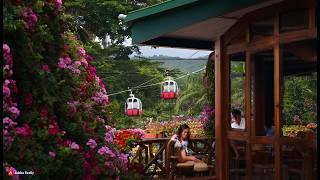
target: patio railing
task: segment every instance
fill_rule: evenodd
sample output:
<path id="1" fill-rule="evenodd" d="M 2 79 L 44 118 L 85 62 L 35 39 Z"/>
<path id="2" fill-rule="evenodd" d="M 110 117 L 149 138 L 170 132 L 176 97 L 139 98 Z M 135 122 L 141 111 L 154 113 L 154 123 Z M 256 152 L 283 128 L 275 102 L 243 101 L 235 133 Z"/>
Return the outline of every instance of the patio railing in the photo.
<path id="1" fill-rule="evenodd" d="M 168 177 L 170 172 L 170 157 L 168 157 L 168 150 L 167 145 L 170 138 L 156 138 L 152 139 L 142 139 L 138 144 L 139 147 L 135 155 L 131 160 L 131 162 L 138 160 L 138 163 L 143 164 L 144 168 L 144 173 L 148 176 L 152 176 L 157 175 L 158 178 L 164 177 Z M 190 143 L 192 144 L 193 151 L 197 154 L 201 154 L 207 161 L 211 163 L 213 158 L 214 150 L 212 147 L 212 144 L 214 140 L 213 138 L 203 137 L 195 137 L 190 139 Z"/>

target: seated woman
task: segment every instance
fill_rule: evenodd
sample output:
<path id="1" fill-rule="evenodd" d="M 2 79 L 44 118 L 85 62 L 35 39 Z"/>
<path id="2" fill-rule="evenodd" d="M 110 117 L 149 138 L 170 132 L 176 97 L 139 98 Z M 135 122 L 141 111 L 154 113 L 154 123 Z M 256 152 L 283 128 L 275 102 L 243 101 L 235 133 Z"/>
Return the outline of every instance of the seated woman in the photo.
<path id="1" fill-rule="evenodd" d="M 192 156 L 192 150 L 188 147 L 189 143 L 190 135 L 190 129 L 188 125 L 186 124 L 181 124 L 179 128 L 177 134 L 173 135 L 171 138 L 172 141 L 175 141 L 175 146 L 174 144 L 175 149 L 178 149 L 177 153 L 179 158 L 178 161 L 181 163 L 189 161 L 198 162 L 203 162 L 194 156 Z"/>

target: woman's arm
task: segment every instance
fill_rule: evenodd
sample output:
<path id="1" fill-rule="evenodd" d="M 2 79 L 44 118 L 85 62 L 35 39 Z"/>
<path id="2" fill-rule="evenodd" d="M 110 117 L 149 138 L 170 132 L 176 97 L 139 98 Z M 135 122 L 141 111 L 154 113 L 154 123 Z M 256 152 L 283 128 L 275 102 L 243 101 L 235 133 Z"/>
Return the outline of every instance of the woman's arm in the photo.
<path id="1" fill-rule="evenodd" d="M 195 162 L 199 162 L 202 161 L 198 159 L 194 156 L 187 156 L 185 149 L 181 149 L 179 153 L 179 160 L 180 162 L 193 161 Z"/>

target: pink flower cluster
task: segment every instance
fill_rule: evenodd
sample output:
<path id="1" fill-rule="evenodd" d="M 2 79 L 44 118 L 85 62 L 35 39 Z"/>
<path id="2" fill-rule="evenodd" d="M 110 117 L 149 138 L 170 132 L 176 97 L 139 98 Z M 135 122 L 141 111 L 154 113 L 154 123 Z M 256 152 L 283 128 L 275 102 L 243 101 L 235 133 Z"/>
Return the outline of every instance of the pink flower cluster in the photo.
<path id="1" fill-rule="evenodd" d="M 75 150 L 79 150 L 79 145 L 77 143 L 73 142 L 72 142 L 70 146 L 70 148 Z"/>
<path id="2" fill-rule="evenodd" d="M 57 154 L 51 151 L 47 154 L 51 157 L 55 157 L 56 155 Z"/>
<path id="3" fill-rule="evenodd" d="M 112 158 L 116 157 L 115 156 L 115 155 L 111 149 L 106 146 L 102 146 L 98 151 L 98 153 L 102 156 L 106 157 L 107 159 Z"/>
<path id="4" fill-rule="evenodd" d="M 72 140 L 64 140 L 63 142 L 63 146 L 68 147 L 74 150 L 79 150 L 80 148 L 80 146 L 75 142 L 70 141 Z"/>
<path id="5" fill-rule="evenodd" d="M 77 106 L 79 105 L 79 101 L 73 101 L 66 103 L 70 106 L 71 110 L 70 111 L 71 115 L 75 114 L 77 111 Z"/>
<path id="6" fill-rule="evenodd" d="M 96 141 L 93 139 L 89 139 L 87 143 L 85 144 L 87 145 L 92 149 L 94 149 L 97 145 Z"/>
<path id="7" fill-rule="evenodd" d="M 62 0 L 56 0 L 56 4 L 58 11 L 62 11 Z"/>
<path id="8" fill-rule="evenodd" d="M 14 131 L 17 124 L 17 123 L 13 121 L 18 118 L 20 114 L 20 110 L 17 108 L 17 104 L 14 98 L 14 95 L 18 93 L 18 90 L 16 85 L 16 81 L 12 79 L 11 78 L 13 74 L 12 68 L 13 66 L 13 60 L 10 47 L 6 44 L 3 44 L 3 52 L 4 64 L 3 71 L 5 72 L 4 76 L 3 87 L 3 111 L 4 115 L 3 122 L 4 125 L 3 132 L 4 139 L 3 140 L 5 149 L 9 149 L 10 148 L 13 141 L 14 141 L 15 135 Z"/>
<path id="9" fill-rule="evenodd" d="M 25 24 L 26 29 L 32 30 L 34 27 L 38 20 L 38 18 L 36 14 L 31 10 L 33 9 L 28 8 L 26 9 L 25 9 L 23 13 L 23 17 Z"/>
<path id="10" fill-rule="evenodd" d="M 113 143 L 115 135 L 115 130 L 116 132 L 115 128 L 113 128 L 110 126 L 107 125 L 105 126 L 106 130 L 105 136 L 104 138 L 107 143 Z"/>
<path id="11" fill-rule="evenodd" d="M 91 99 L 96 102 L 96 103 L 100 105 L 104 105 L 108 104 L 109 101 L 108 96 L 107 94 L 101 91 L 97 92 L 96 93 Z"/>
<path id="12" fill-rule="evenodd" d="M 3 57 L 5 61 L 5 64 L 9 66 L 10 66 L 10 68 L 12 67 L 13 63 L 11 52 L 10 48 L 7 44 L 3 44 Z"/>
<path id="13" fill-rule="evenodd" d="M 75 61 L 73 62 L 71 58 L 67 56 L 63 57 L 60 57 L 59 60 L 58 64 L 58 68 L 63 69 L 68 69 L 75 74 L 80 74 L 81 72 L 81 70 L 79 69 L 81 65 L 86 68 L 88 68 L 88 63 L 86 59 L 84 58 L 79 59 L 81 60 Z"/>
<path id="14" fill-rule="evenodd" d="M 32 129 L 30 125 L 29 124 L 25 124 L 21 127 L 17 127 L 16 130 L 16 134 L 24 137 L 28 137 L 32 135 Z"/>

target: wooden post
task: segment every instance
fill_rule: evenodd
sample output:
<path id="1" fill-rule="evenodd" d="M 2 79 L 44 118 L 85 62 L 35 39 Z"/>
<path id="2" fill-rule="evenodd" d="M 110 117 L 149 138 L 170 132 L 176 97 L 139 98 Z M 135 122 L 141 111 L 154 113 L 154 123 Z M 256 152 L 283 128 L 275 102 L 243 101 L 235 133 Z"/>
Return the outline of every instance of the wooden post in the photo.
<path id="1" fill-rule="evenodd" d="M 216 158 L 216 164 L 215 168 L 217 179 L 223 180 L 228 179 L 228 147 L 227 132 L 226 134 L 227 127 L 227 123 L 230 119 L 229 108 L 229 62 L 225 58 L 225 54 L 223 50 L 223 35 L 215 41 L 215 132 L 216 144 L 215 148 Z"/>
<path id="2" fill-rule="evenodd" d="M 274 53 L 274 121 L 275 127 L 274 138 L 275 160 L 275 180 L 281 180 L 281 146 L 279 140 L 280 140 L 281 128 L 281 105 L 280 98 L 281 76 L 281 68 L 282 68 L 281 64 L 282 58 L 280 60 L 280 55 L 279 34 L 279 15 L 278 13 L 275 17 L 274 24 L 274 45 L 273 49 Z"/>

